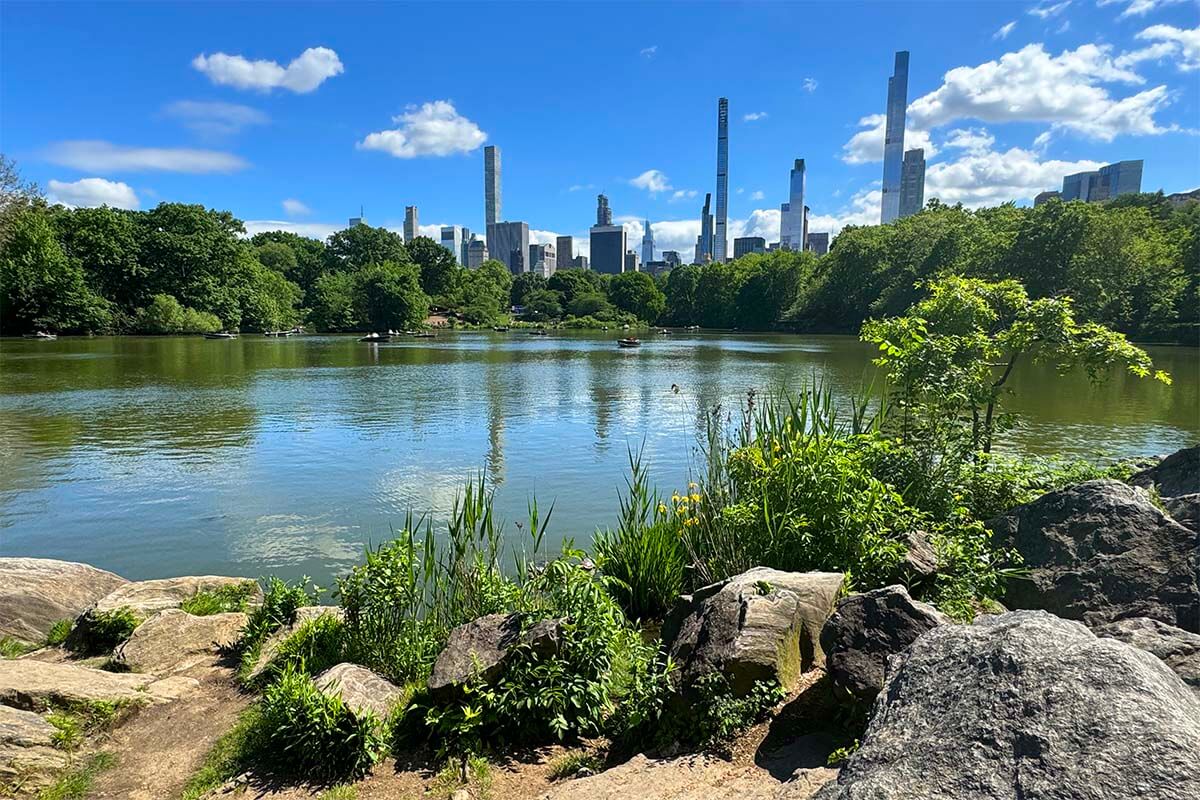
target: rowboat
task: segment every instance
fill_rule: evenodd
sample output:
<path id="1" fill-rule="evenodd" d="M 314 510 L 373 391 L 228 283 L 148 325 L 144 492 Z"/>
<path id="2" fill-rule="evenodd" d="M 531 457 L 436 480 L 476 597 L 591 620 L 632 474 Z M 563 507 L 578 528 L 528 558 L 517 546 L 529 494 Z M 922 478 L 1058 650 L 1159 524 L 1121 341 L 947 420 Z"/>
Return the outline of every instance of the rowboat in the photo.
<path id="1" fill-rule="evenodd" d="M 411 334 L 413 338 L 435 338 L 437 333 L 425 331 L 419 331 Z"/>
<path id="2" fill-rule="evenodd" d="M 53 341 L 57 339 L 57 335 L 42 331 L 36 331 L 38 332 L 24 334 L 22 338 L 33 340 Z"/>
<path id="3" fill-rule="evenodd" d="M 390 334 L 370 333 L 357 340 L 360 342 L 368 342 L 372 343 L 377 342 L 383 342 L 390 341 Z"/>
<path id="4" fill-rule="evenodd" d="M 237 334 L 225 332 L 218 332 L 216 333 L 207 333 L 203 334 L 205 339 L 220 340 L 229 340 L 238 338 Z"/>
<path id="5" fill-rule="evenodd" d="M 529 331 L 529 334 L 535 336 L 547 336 L 548 334 L 547 330 L 540 328 Z"/>
<path id="6" fill-rule="evenodd" d="M 506 326 L 493 326 L 493 331 L 498 332 L 508 332 L 510 327 Z"/>
<path id="7" fill-rule="evenodd" d="M 626 348 L 633 348 L 640 347 L 641 343 L 639 339 L 630 337 L 631 338 L 622 338 L 617 341 L 619 347 Z"/>

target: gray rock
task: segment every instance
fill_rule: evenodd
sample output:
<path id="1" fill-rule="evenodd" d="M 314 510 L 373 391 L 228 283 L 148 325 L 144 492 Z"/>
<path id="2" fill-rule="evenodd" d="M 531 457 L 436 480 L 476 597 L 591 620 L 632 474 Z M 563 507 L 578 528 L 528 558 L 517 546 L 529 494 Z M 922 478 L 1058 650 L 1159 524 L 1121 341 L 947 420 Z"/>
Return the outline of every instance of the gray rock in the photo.
<path id="1" fill-rule="evenodd" d="M 1018 549 L 1030 573 L 1027 578 L 1008 580 L 1004 604 L 1013 609 L 1043 609 L 1062 617 L 1096 625 L 1126 617 L 1145 616 L 1194 632 L 1200 632 L 1200 587 L 1197 580 L 1198 534 L 1163 514 L 1141 490 L 1114 480 L 1094 480 L 1047 494 L 988 523 L 1000 545 Z"/>
<path id="2" fill-rule="evenodd" d="M 48 783 L 51 775 L 66 766 L 69 760 L 67 753 L 54 747 L 52 738 L 55 728 L 41 716 L 33 712 L 0 705 L 0 788 L 19 781 L 26 790 L 40 787 Z"/>
<path id="3" fill-rule="evenodd" d="M 305 606 L 297 609 L 294 622 L 281 628 L 270 635 L 263 641 L 255 664 L 245 677 L 246 682 L 252 684 L 261 679 L 271 665 L 281 645 L 305 623 L 323 616 L 332 616 L 340 621 L 344 620 L 344 608 L 332 606 Z"/>
<path id="4" fill-rule="evenodd" d="M 758 681 L 777 680 L 782 687 L 791 689 L 802 672 L 825 661 L 820 644 L 820 631 L 832 610 L 845 577 L 840 573 L 793 573 L 758 567 L 722 582 L 707 586 L 682 599 L 663 625 L 663 643 L 678 667 L 685 687 L 707 673 L 718 671 L 724 674 L 736 696 L 748 693 Z"/>
<path id="5" fill-rule="evenodd" d="M 262 592 L 256 581 L 247 578 L 218 576 L 185 576 L 181 577 L 126 583 L 99 600 L 88 610 L 89 614 L 104 613 L 126 608 L 131 609 L 139 619 L 143 620 L 162 610 L 179 607 L 184 601 L 203 591 L 211 591 L 224 587 L 252 583 L 255 587 L 250 599 L 251 606 L 262 602 Z"/>
<path id="6" fill-rule="evenodd" d="M 1143 488 L 1156 487 L 1160 495 L 1165 498 L 1200 493 L 1200 446 L 1182 449 L 1168 456 L 1153 466 L 1137 473 L 1130 478 L 1130 483 Z"/>
<path id="7" fill-rule="evenodd" d="M 1160 659 L 1194 691 L 1200 694 L 1200 636 L 1152 619 L 1144 618 L 1130 618 L 1096 627 L 1092 630 L 1098 636 L 1114 638 L 1151 653 Z"/>
<path id="8" fill-rule="evenodd" d="M 1196 532 L 1200 532 L 1200 493 L 1193 493 L 1163 499 L 1163 504 L 1171 517 L 1181 524 Z"/>
<path id="9" fill-rule="evenodd" d="M 556 620 L 543 620 L 533 625 L 522 635 L 522 617 L 517 614 L 491 614 L 461 625 L 451 631 L 445 646 L 437 658 L 427 684 L 430 691 L 437 697 L 452 694 L 471 681 L 479 681 L 489 685 L 498 679 L 518 646 L 528 645 L 535 654 L 544 657 L 557 651 L 562 623 Z"/>
<path id="10" fill-rule="evenodd" d="M 826 656 L 826 669 L 835 688 L 846 693 L 859 702 L 871 703 L 883 686 L 889 658 L 902 652 L 920 636 L 935 627 L 949 623 L 945 616 L 928 604 L 913 600 L 904 586 L 894 585 L 850 596 L 840 601 L 821 631 L 821 644 Z"/>
<path id="11" fill-rule="evenodd" d="M 122 577 L 84 564 L 40 558 L 0 558 L 0 636 L 10 636 L 28 643 L 41 643 L 55 623 L 65 619 L 74 620 L 79 614 L 126 582 Z"/>
<path id="12" fill-rule="evenodd" d="M 907 550 L 904 561 L 904 568 L 912 584 L 920 583 L 930 578 L 936 574 L 938 566 L 937 555 L 928 539 L 928 535 L 921 531 L 913 531 L 906 535 Z"/>
<path id="13" fill-rule="evenodd" d="M 205 616 L 196 616 L 178 609 L 169 609 L 159 612 L 137 627 L 131 637 L 114 651 L 114 659 L 133 671 L 163 675 L 185 670 L 210 660 L 222 650 L 236 643 L 247 620 L 247 614 L 234 612 Z"/>
<path id="14" fill-rule="evenodd" d="M 371 670 L 353 663 L 341 663 L 322 672 L 314 681 L 317 688 L 326 694 L 338 696 L 358 716 L 370 711 L 380 721 L 386 720 L 395 705 L 405 697 L 405 691 Z"/>
<path id="15" fill-rule="evenodd" d="M 754 764 L 737 764 L 704 755 L 693 755 L 667 759 L 654 759 L 638 755 L 624 763 L 591 776 L 559 783 L 540 796 L 538 800 L 697 800 L 774 800 L 781 785 L 770 773 Z M 803 796 L 795 795 L 793 800 L 801 800 Z"/>
<path id="16" fill-rule="evenodd" d="M 98 701 L 139 704 L 161 702 L 180 697 L 199 684 L 193 679 L 176 677 L 159 680 L 152 676 L 132 673 L 116 673 L 65 663 L 50 663 L 26 659 L 0 660 L 0 704 L 34 711 L 81 702 Z"/>
<path id="17" fill-rule="evenodd" d="M 851 757 L 835 782 L 827 785 L 815 796 L 821 800 L 895 800 L 913 798 L 952 800 L 1140 798 L 1146 800 L 1200 798 L 1200 701 L 1158 658 L 1115 639 L 1097 638 L 1081 624 L 1036 611 L 1020 611 L 981 619 L 970 626 L 942 625 L 921 636 L 897 659 L 878 698 L 860 748 Z"/>

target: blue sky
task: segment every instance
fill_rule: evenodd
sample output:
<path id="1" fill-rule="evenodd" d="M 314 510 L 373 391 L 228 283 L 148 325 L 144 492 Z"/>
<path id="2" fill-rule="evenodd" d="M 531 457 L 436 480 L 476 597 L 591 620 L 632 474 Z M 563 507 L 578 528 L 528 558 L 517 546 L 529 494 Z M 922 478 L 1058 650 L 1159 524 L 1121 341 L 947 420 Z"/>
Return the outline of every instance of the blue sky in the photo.
<path id="1" fill-rule="evenodd" d="M 5 2 L 0 8 L 0 148 L 53 198 L 71 204 L 148 208 L 162 201 L 196 202 L 236 213 L 252 232 L 277 227 L 324 236 L 364 207 L 370 223 L 400 228 L 406 205 L 417 204 L 426 233 L 441 223 L 483 228 L 482 144 L 502 148 L 504 218 L 526 220 L 539 240 L 560 232 L 583 236 L 594 219 L 595 194 L 603 190 L 636 239 L 647 216 L 660 246 L 691 251 L 704 192 L 714 190 L 716 98 L 730 98 L 730 232 L 778 239 L 778 215 L 793 158 L 806 158 L 813 231 L 877 221 L 882 145 L 879 123 L 895 49 L 911 51 L 908 146 L 927 146 L 927 196 L 978 207 L 1012 199 L 1027 204 L 1038 190 L 1058 188 L 1062 174 L 1121 159 L 1145 158 L 1144 190 L 1186 191 L 1200 185 L 1200 14 L 1195 0 L 1063 0 L 1032 3 L 620 3 L 58 4 Z"/>

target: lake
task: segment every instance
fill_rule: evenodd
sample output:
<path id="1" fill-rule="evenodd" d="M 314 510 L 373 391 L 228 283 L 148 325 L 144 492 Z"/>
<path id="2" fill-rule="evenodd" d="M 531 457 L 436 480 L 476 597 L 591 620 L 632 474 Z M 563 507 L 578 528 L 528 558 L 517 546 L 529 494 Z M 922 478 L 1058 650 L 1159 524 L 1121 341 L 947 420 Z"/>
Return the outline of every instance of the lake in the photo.
<path id="1" fill-rule="evenodd" d="M 513 537 L 533 494 L 543 509 L 554 503 L 549 540 L 573 537 L 585 545 L 597 527 L 612 524 L 631 449 L 643 448 L 651 473 L 665 492 L 684 486 L 697 463 L 698 435 L 706 408 L 736 409 L 749 388 L 764 393 L 822 381 L 843 402 L 872 380 L 871 349 L 851 337 L 705 334 L 650 335 L 640 350 L 617 349 L 612 333 L 560 333 L 538 337 L 517 333 L 444 333 L 433 339 L 365 345 L 348 336 L 308 336 L 277 340 L 249 334 L 230 342 L 187 337 L 64 338 L 54 342 L 0 340 L 0 555 L 38 556 L 88 562 L 134 579 L 196 573 L 309 575 L 326 583 L 359 557 L 365 542 L 387 538 L 409 509 L 443 518 L 467 476 L 483 473 L 497 488 L 498 507 Z M 1171 388 L 1121 375 L 1095 389 L 1080 375 L 1058 377 L 1051 368 L 1020 367 L 1011 382 L 1022 426 L 1005 437 L 1005 447 L 1031 453 L 1113 457 L 1167 452 L 1200 440 L 1200 353 L 1194 348 L 1150 347 L 1155 363 L 1175 376 Z"/>

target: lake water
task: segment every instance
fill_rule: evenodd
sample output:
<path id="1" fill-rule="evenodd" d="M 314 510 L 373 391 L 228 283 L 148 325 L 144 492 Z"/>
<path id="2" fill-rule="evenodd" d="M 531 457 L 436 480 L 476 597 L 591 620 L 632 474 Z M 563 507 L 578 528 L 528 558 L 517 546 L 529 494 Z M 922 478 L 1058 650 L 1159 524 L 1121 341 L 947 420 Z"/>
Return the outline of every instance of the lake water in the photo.
<path id="1" fill-rule="evenodd" d="M 324 582 L 357 559 L 365 542 L 385 539 L 409 509 L 443 518 L 465 478 L 482 472 L 497 487 L 498 506 L 513 537 L 534 493 L 543 509 L 554 502 L 550 540 L 572 537 L 582 543 L 613 520 L 630 448 L 643 447 L 652 474 L 665 491 L 684 486 L 694 466 L 702 413 L 718 403 L 734 409 L 750 388 L 762 392 L 799 388 L 817 378 L 844 400 L 872 379 L 871 349 L 849 337 L 687 334 L 649 338 L 640 350 L 617 349 L 613 334 L 565 333 L 539 338 L 516 332 L 447 334 L 380 345 L 359 344 L 353 337 L 315 336 L 275 339 L 247 335 L 233 342 L 197 338 L 68 338 L 53 342 L 0 340 L 0 554 L 48 557 L 89 562 L 134 579 L 196 573 L 310 575 Z M 1081 376 L 1057 377 L 1051 369 L 1020 367 L 1012 382 L 1023 424 L 1006 438 L 1007 447 L 1042 454 L 1126 456 L 1167 452 L 1200 440 L 1200 353 L 1192 348 L 1154 347 L 1151 355 L 1176 378 L 1172 388 L 1122 375 L 1096 389 Z"/>

